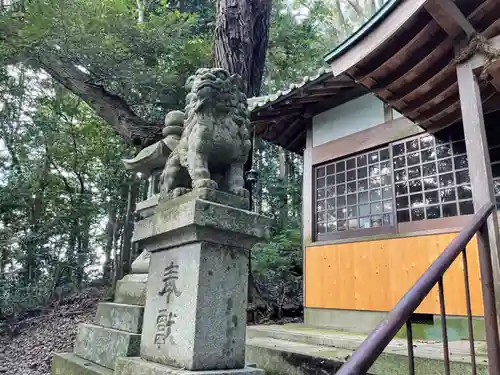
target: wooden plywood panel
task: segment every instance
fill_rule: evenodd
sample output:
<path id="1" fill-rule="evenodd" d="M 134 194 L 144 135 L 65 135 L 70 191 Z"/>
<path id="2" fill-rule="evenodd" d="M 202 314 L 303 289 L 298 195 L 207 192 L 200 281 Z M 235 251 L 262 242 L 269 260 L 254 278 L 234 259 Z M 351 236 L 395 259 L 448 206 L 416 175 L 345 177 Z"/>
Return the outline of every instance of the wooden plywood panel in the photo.
<path id="1" fill-rule="evenodd" d="M 305 307 L 359 310 L 389 311 L 427 269 L 433 261 L 437 258 L 456 235 L 456 233 L 444 234 L 330 245 L 307 247 L 305 255 Z M 445 298 L 447 314 L 454 315 L 466 315 L 465 294 L 462 259 L 460 256 L 446 273 L 444 278 Z M 482 316 L 483 312 L 478 262 L 477 245 L 474 238 L 467 248 L 473 315 Z M 417 313 L 440 314 L 437 286 L 431 292 L 418 308 Z"/>

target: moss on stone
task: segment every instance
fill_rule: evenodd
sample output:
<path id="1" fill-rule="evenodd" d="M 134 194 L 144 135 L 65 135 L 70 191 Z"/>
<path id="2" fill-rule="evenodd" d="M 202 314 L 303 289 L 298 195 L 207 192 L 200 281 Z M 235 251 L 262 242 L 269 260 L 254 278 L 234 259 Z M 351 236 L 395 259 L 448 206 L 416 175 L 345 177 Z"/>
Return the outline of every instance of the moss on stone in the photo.
<path id="1" fill-rule="evenodd" d="M 409 370 L 408 363 L 408 356 L 384 353 L 383 353 L 369 370 L 370 373 L 384 375 L 394 375 L 407 374 Z M 415 357 L 415 374 L 428 375 L 438 375 L 445 374 L 444 369 L 444 360 Z M 472 370 L 472 367 L 470 363 L 452 361 L 454 362 L 450 362 L 450 372 L 453 374 L 470 374 Z M 487 375 L 488 373 L 487 366 L 478 363 L 476 367 L 478 375 Z"/>
<path id="2" fill-rule="evenodd" d="M 61 353 L 54 355 L 52 363 L 51 375 L 113 375 L 113 371 L 104 367 L 98 365 L 94 363 L 81 358 L 73 354 L 69 353 Z"/>
<path id="3" fill-rule="evenodd" d="M 117 284 L 115 295 L 115 302 L 118 303 L 134 305 L 144 306 L 146 298 L 146 284 L 139 282 L 119 280 Z"/>
<path id="4" fill-rule="evenodd" d="M 280 328 L 285 330 L 292 331 L 305 332 L 309 332 L 317 334 L 330 335 L 342 335 L 362 338 L 363 337 L 368 337 L 365 334 L 346 331 L 335 329 L 321 327 L 317 327 L 303 326 L 303 324 L 299 325 L 291 324 L 280 325 Z"/>
<path id="5" fill-rule="evenodd" d="M 438 341 L 442 340 L 441 317 L 435 316 L 433 324 L 422 324 L 416 323 L 412 324 L 412 328 L 413 338 L 419 340 L 427 340 Z M 447 317 L 446 321 L 447 325 L 448 340 L 451 341 L 468 340 L 469 336 L 468 327 L 468 322 L 466 317 Z M 485 331 L 483 318 L 473 318 L 473 331 L 475 340 L 481 341 L 485 340 Z M 402 327 L 398 332 L 396 336 L 398 338 L 406 338 L 406 328 Z"/>

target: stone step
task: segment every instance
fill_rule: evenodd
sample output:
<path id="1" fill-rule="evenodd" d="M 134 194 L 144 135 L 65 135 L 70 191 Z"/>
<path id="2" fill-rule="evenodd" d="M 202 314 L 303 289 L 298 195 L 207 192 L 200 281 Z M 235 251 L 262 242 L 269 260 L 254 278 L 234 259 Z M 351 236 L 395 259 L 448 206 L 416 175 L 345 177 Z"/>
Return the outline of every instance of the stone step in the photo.
<path id="1" fill-rule="evenodd" d="M 280 326 L 270 325 L 265 326 L 249 326 L 247 329 L 247 338 L 269 338 L 300 343 L 340 348 L 348 350 L 356 350 L 362 342 L 366 339 L 366 335 L 346 333 L 342 333 L 338 335 L 332 334 L 336 332 L 332 330 L 326 330 L 304 327 L 300 328 L 294 325 L 284 325 Z"/>
<path id="2" fill-rule="evenodd" d="M 80 324 L 74 347 L 74 353 L 83 358 L 101 365 L 110 369 L 114 369 L 116 357 L 127 357 L 138 356 L 140 351 L 140 343 L 141 335 L 98 326 L 89 324 Z"/>
<path id="3" fill-rule="evenodd" d="M 332 348 L 264 337 L 247 338 L 246 349 L 246 361 L 256 363 L 257 367 L 265 370 L 266 374 L 279 375 L 299 375 L 322 374 L 334 374 L 345 362 L 352 351 L 341 349 L 335 350 Z"/>
<path id="4" fill-rule="evenodd" d="M 180 369 L 144 360 L 138 357 L 136 358 L 118 358 L 115 371 L 115 375 L 187 375 L 191 374 L 196 375 L 264 375 L 264 371 L 253 367 L 246 367 L 241 369 L 229 370 L 211 370 L 189 371 L 184 369 Z"/>
<path id="5" fill-rule="evenodd" d="M 254 362 L 261 368 L 275 375 L 302 375 L 314 373 L 315 369 L 322 369 L 326 366 L 332 374 L 359 346 L 366 336 L 296 325 L 282 326 L 256 326 L 248 327 L 247 333 L 246 360 Z M 369 371 L 370 374 L 404 374 L 409 372 L 406 339 L 394 339 L 385 350 Z M 414 340 L 414 349 L 416 374 L 423 374 L 444 375 L 444 357 L 441 343 Z M 458 374 L 471 373 L 472 368 L 468 341 L 456 341 L 449 343 L 451 373 Z M 476 364 L 477 374 L 487 374 L 487 363 L 485 355 L 485 349 L 482 342 L 476 342 Z"/>
<path id="6" fill-rule="evenodd" d="M 96 324 L 103 327 L 134 333 L 141 333 L 142 328 L 144 307 L 136 305 L 132 305 L 102 302 L 98 306 L 96 316 Z"/>
<path id="7" fill-rule="evenodd" d="M 146 290 L 147 274 L 130 274 L 121 279 L 117 283 L 114 302 L 124 304 L 144 306 L 146 297 Z"/>
<path id="8" fill-rule="evenodd" d="M 51 375 L 113 375 L 114 371 L 84 359 L 72 353 L 55 353 L 52 362 Z"/>

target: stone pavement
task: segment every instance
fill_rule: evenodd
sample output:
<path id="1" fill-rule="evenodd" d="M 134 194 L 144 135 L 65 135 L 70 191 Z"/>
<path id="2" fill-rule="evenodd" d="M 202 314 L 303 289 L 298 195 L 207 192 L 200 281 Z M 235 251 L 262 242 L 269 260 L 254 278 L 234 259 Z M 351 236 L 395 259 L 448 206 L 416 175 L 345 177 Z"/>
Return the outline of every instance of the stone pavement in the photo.
<path id="1" fill-rule="evenodd" d="M 308 327 L 302 324 L 289 324 L 281 326 L 272 325 L 248 327 L 247 336 L 247 360 L 255 362 L 257 366 L 273 374 L 279 375 L 283 374 L 300 375 L 308 373 L 305 367 L 308 361 L 315 360 L 318 367 L 338 367 L 346 361 L 364 340 L 367 336 L 319 328 Z M 416 374 L 444 374 L 444 360 L 442 343 L 435 341 L 414 340 L 414 349 L 416 370 Z M 370 374 L 408 374 L 407 343 L 406 339 L 393 339 L 383 354 L 370 370 Z M 453 374 L 462 374 L 471 373 L 471 359 L 468 341 L 453 341 L 448 344 L 450 349 L 451 369 Z M 487 374 L 486 344 L 478 340 L 475 345 L 477 370 L 479 374 Z"/>

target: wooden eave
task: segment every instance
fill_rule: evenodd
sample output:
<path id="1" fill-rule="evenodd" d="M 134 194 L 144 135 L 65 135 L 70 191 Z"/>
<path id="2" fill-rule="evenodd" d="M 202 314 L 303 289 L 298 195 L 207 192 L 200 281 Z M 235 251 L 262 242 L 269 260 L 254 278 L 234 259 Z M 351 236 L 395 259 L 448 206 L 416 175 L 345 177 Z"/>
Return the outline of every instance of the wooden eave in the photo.
<path id="1" fill-rule="evenodd" d="M 365 29 L 363 35 L 356 34 L 352 40 L 348 40 L 326 57 L 334 75 L 348 76 L 408 118 L 427 130 L 432 132 L 446 127 L 461 120 L 461 112 L 458 91 L 455 58 L 457 52 L 474 33 L 479 33 L 488 39 L 494 38 L 500 34 L 500 0 L 404 0 L 391 2 L 390 6 L 385 7 L 383 14 L 377 14 L 378 22 Z M 500 71 L 498 64 L 489 69 L 489 81 L 482 82 L 481 93 L 485 113 L 500 110 Z"/>
<path id="2" fill-rule="evenodd" d="M 256 102 L 250 105 L 252 124 L 255 128 L 256 135 L 270 142 L 281 146 L 290 151 L 301 154 L 306 145 L 306 132 L 308 124 L 312 121 L 312 116 L 360 96 L 368 91 L 362 86 L 357 84 L 349 77 L 345 75 L 339 75 L 334 77 L 330 70 L 324 70 L 312 78 L 306 77 L 303 82 L 297 85 L 292 85 L 289 90 L 279 92 L 267 97 L 251 99 Z"/>

